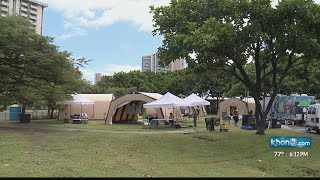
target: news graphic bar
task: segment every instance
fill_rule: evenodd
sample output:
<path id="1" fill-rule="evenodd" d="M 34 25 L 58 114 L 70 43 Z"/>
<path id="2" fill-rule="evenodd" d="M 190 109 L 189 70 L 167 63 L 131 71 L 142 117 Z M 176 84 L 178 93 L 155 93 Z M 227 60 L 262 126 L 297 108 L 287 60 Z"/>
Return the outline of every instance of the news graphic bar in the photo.
<path id="1" fill-rule="evenodd" d="M 270 137 L 270 147 L 273 148 L 293 147 L 300 148 L 307 148 L 311 147 L 311 137 Z"/>

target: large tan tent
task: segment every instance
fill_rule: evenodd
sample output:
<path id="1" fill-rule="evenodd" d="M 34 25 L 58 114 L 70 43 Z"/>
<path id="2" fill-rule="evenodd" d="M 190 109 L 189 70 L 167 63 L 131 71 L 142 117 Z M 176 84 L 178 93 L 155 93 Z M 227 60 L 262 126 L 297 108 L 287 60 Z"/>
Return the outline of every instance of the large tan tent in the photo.
<path id="1" fill-rule="evenodd" d="M 127 121 L 137 121 L 138 119 L 138 114 L 142 114 L 143 112 L 143 104 L 146 103 L 151 102 L 162 97 L 162 95 L 158 93 L 133 92 L 132 94 L 128 94 L 113 100 L 111 103 L 105 120 L 106 124 L 110 124 L 118 122 Z M 164 116 L 161 108 L 156 108 L 158 109 L 147 109 L 147 115 L 157 115 L 158 118 L 164 118 Z"/>
<path id="2" fill-rule="evenodd" d="M 118 123 L 121 122 L 133 122 L 138 120 L 138 115 L 143 113 L 144 109 L 146 112 L 146 115 L 149 116 L 156 115 L 160 120 L 166 117 L 169 117 L 170 113 L 173 113 L 174 117 L 178 118 L 182 118 L 182 111 L 180 107 L 172 108 L 169 107 L 165 108 L 149 108 L 145 109 L 143 108 L 143 104 L 154 101 L 158 99 L 164 95 L 157 93 L 135 92 L 134 93 L 128 94 L 113 100 L 111 103 L 105 120 L 106 124 Z M 200 112 L 200 116 L 205 116 L 207 113 L 203 106 L 199 106 Z M 191 108 L 186 108 L 191 110 L 188 112 L 192 112 Z"/>
<path id="3" fill-rule="evenodd" d="M 253 115 L 255 111 L 255 103 L 253 98 L 245 98 L 242 100 L 241 100 L 237 98 L 229 98 L 231 99 L 224 100 L 224 101 L 220 103 L 220 106 L 218 111 L 218 115 L 221 117 L 228 115 L 236 109 L 238 110 L 240 116 L 241 115 L 247 115 L 252 109 Z"/>
<path id="4" fill-rule="evenodd" d="M 89 119 L 92 120 L 104 120 L 107 114 L 107 109 L 108 111 L 111 101 L 115 98 L 113 94 L 77 94 L 74 96 L 76 96 L 88 99 L 94 102 L 93 104 L 78 104 L 74 103 L 66 104 L 59 109 L 59 120 L 62 120 L 66 118 L 70 118 L 72 114 L 87 113 Z"/>

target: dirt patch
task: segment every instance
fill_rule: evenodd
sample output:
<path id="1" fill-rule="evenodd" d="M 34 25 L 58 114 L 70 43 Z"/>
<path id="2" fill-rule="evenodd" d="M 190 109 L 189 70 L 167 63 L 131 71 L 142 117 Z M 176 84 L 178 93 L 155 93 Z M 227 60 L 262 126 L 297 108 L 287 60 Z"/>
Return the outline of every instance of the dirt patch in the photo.
<path id="1" fill-rule="evenodd" d="M 320 173 L 319 174 L 319 170 L 316 170 L 308 168 L 304 171 L 304 173 L 305 171 L 308 176 L 319 177 Z"/>
<path id="2" fill-rule="evenodd" d="M 267 169 L 265 168 L 267 167 L 259 166 L 258 165 L 258 169 L 263 172 L 266 172 Z"/>
<path id="3" fill-rule="evenodd" d="M 9 127 L 0 127 L 0 131 L 14 132 L 17 133 L 24 135 L 29 135 L 25 137 L 30 137 L 30 142 L 32 146 L 36 147 L 41 145 L 47 142 L 48 138 L 48 133 L 52 131 L 53 130 L 47 129 L 41 129 L 26 127 L 11 126 Z"/>
<path id="4" fill-rule="evenodd" d="M 0 130 L 3 131 L 15 132 L 20 133 L 31 133 L 32 129 L 28 128 L 18 127 L 0 127 Z"/>
<path id="5" fill-rule="evenodd" d="M 10 126 L 6 127 L 0 127 L 0 130 L 3 131 L 11 131 L 20 132 L 27 133 L 42 132 L 50 132 L 53 131 L 49 129 L 45 129 L 39 128 L 40 129 L 35 128 L 23 127 L 13 126 L 9 127 Z"/>
<path id="6" fill-rule="evenodd" d="M 192 138 L 203 140 L 208 141 L 220 141 L 223 139 L 216 139 L 208 137 L 202 136 L 193 136 Z"/>

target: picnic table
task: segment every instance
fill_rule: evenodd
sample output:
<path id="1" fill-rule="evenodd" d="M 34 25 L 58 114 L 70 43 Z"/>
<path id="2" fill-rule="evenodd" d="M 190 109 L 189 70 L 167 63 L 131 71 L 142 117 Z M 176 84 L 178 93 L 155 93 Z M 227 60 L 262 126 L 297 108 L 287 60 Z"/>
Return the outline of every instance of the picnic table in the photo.
<path id="1" fill-rule="evenodd" d="M 148 126 L 146 127 L 151 128 L 151 126 L 155 126 L 158 127 L 159 123 L 159 121 L 168 122 L 168 123 L 173 122 L 174 125 L 174 120 L 172 119 L 160 119 L 154 118 L 156 119 L 147 120 L 149 119 L 144 119 L 143 122 L 143 126 Z M 163 124 L 167 125 L 166 123 Z"/>

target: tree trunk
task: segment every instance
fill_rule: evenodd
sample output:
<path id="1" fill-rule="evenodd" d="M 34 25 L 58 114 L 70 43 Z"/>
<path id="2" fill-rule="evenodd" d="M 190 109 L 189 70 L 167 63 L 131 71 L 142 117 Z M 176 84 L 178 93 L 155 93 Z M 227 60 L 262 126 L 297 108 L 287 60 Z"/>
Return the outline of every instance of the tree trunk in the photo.
<path id="1" fill-rule="evenodd" d="M 219 110 L 219 105 L 220 107 L 219 102 L 219 98 L 220 94 L 218 94 L 216 106 L 217 107 L 217 114 L 219 118 L 219 114 L 218 113 L 220 113 Z"/>
<path id="2" fill-rule="evenodd" d="M 257 129 L 256 134 L 260 135 L 264 135 L 265 134 L 264 130 L 265 132 L 265 120 L 264 116 L 260 117 L 259 113 L 260 114 L 259 112 L 257 116 L 256 114 L 256 119 L 257 119 L 256 121 L 257 125 Z M 256 109 L 257 111 L 257 108 Z"/>
<path id="3" fill-rule="evenodd" d="M 22 100 L 22 112 L 21 113 L 23 117 L 25 114 L 27 101 L 26 103 L 25 99 L 23 102 Z"/>
<path id="4" fill-rule="evenodd" d="M 255 116 L 257 129 L 256 134 L 260 135 L 264 135 L 265 134 L 264 130 L 265 132 L 265 118 L 264 114 L 265 114 L 263 109 L 261 108 L 261 104 L 259 100 L 259 97 L 255 97 L 255 96 L 254 94 L 255 104 Z"/>
<path id="5" fill-rule="evenodd" d="M 50 119 L 53 119 L 53 115 L 55 108 L 51 108 Z"/>

